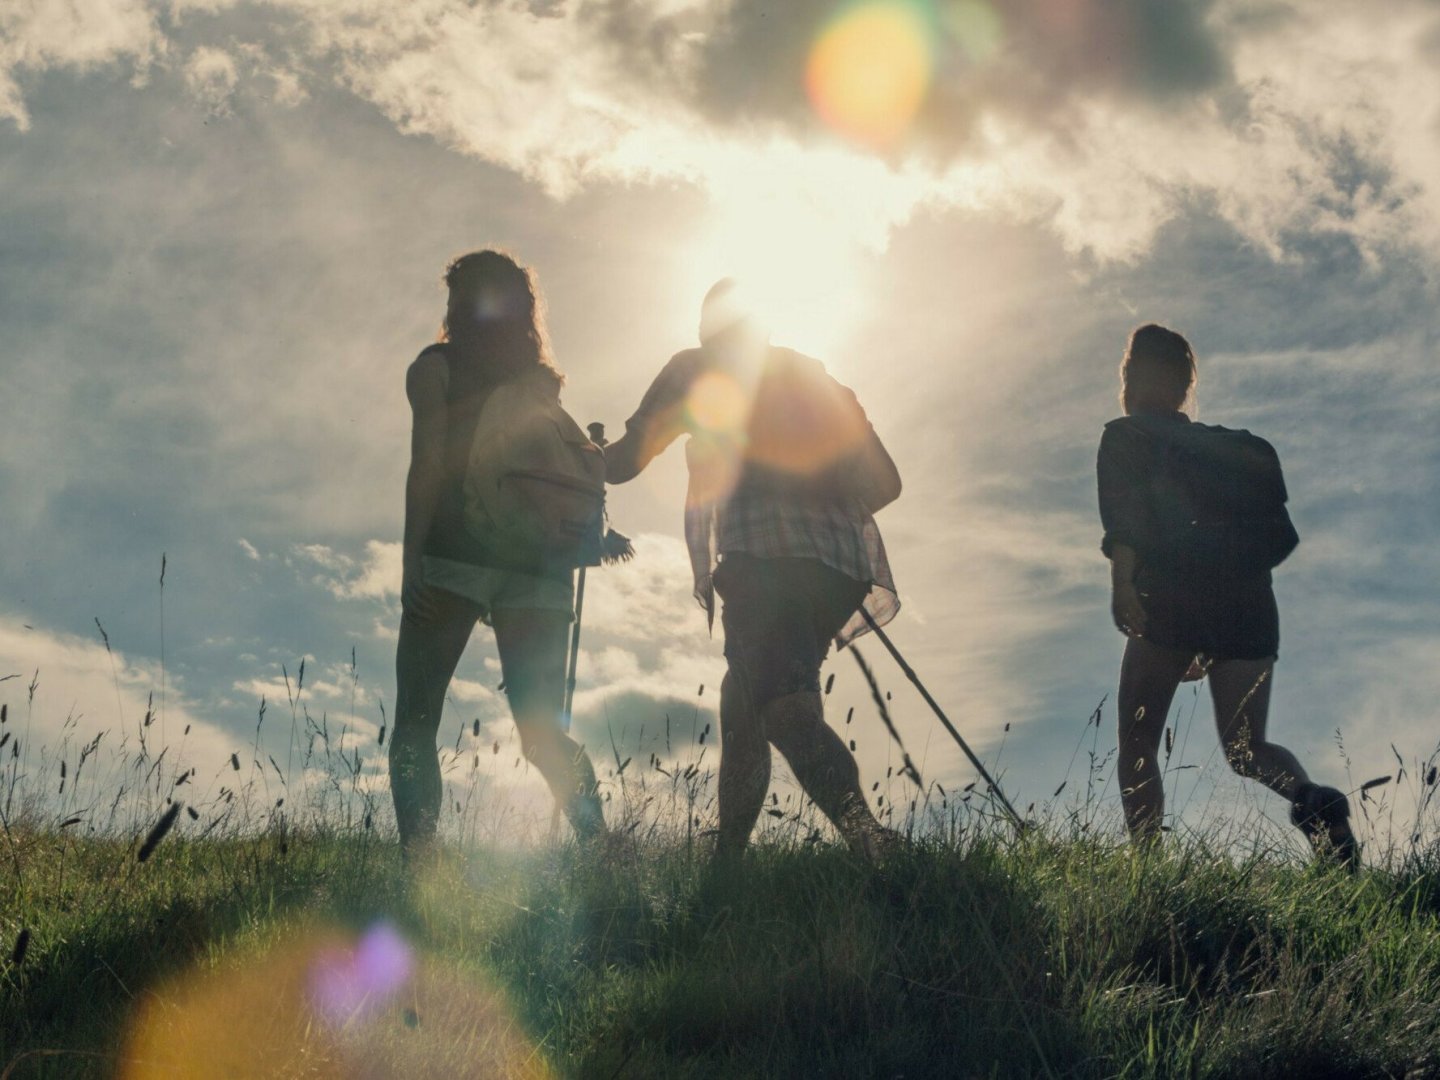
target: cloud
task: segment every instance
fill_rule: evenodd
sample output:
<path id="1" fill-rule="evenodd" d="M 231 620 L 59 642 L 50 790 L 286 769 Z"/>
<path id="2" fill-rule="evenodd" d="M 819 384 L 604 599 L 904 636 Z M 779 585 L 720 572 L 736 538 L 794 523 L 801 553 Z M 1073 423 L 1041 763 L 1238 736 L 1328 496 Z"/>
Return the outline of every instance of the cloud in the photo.
<path id="1" fill-rule="evenodd" d="M 402 576 L 403 546 L 398 542 L 372 540 L 366 542 L 363 555 L 358 558 L 342 553 L 325 544 L 300 544 L 292 548 L 292 558 L 317 566 L 320 572 L 315 579 L 322 584 L 337 598 L 385 600 L 399 596 Z"/>
<path id="2" fill-rule="evenodd" d="M 934 26 L 937 78 L 907 146 L 883 161 L 826 133 L 804 96 L 805 53 L 835 5 L 812 0 L 778 9 L 766 4 L 567 4 L 537 10 L 513 3 L 470 6 L 435 1 L 392 8 L 340 4 L 296 9 L 318 48 L 340 56 L 341 79 L 402 127 L 519 172 L 561 197 L 593 182 L 678 179 L 699 184 L 721 205 L 752 177 L 819 210 L 842 202 L 824 221 L 873 244 L 922 205 L 980 207 L 1048 221 L 1070 249 L 1131 260 L 1148 249 L 1160 227 L 1199 201 L 1278 257 L 1286 254 L 1289 234 L 1311 228 L 1339 232 L 1372 254 L 1405 241 L 1433 208 L 1436 152 L 1426 133 L 1436 116 L 1412 103 L 1440 100 L 1440 68 L 1420 60 L 1437 22 L 1434 9 L 1418 0 L 1394 5 L 1381 28 L 1353 6 L 1327 0 L 1256 19 L 1251 6 L 1233 2 L 1028 3 L 989 8 L 995 41 L 975 55 L 963 21 Z"/>
<path id="3" fill-rule="evenodd" d="M 103 827 L 110 803 L 124 786 L 135 797 L 144 796 L 143 785 L 137 790 L 135 764 L 143 759 L 152 765 L 168 747 L 161 777 L 165 795 L 181 774 L 193 766 L 197 771 L 195 791 L 225 766 L 237 743 L 230 735 L 200 715 L 202 710 L 188 698 L 184 681 L 171 671 L 163 681 L 157 663 L 132 660 L 118 650 L 110 651 L 100 639 L 30 627 L 10 616 L 0 614 L 0 675 L 20 674 L 0 684 L 0 700 L 8 705 L 7 742 L 2 761 L 17 763 L 23 776 L 20 790 L 42 808 L 73 813 L 86 812 L 93 824 Z M 99 736 L 101 749 L 76 774 L 79 750 Z M 69 784 L 60 791 L 59 762 L 66 761 Z"/>
<path id="4" fill-rule="evenodd" d="M 905 143 L 879 156 L 829 133 L 805 94 L 805 64 L 810 46 L 837 9 L 829 0 L 788 3 L 621 0 L 537 4 L 435 0 L 402 5 L 278 0 L 276 42 L 244 44 L 248 75 L 272 79 L 272 98 L 293 105 L 311 80 L 330 78 L 379 108 L 400 129 L 512 170 L 562 199 L 598 182 L 681 182 L 699 185 L 717 208 L 775 205 L 780 221 L 801 211 L 858 243 L 882 247 L 891 231 L 925 206 L 982 209 L 1049 224 L 1071 251 L 1131 261 L 1150 249 L 1161 226 L 1201 204 L 1276 258 L 1288 257 L 1296 234 L 1319 231 L 1347 237 L 1371 258 L 1413 244 L 1440 253 L 1440 148 L 1433 137 L 1440 102 L 1439 14 L 1423 0 L 1395 0 L 1382 21 L 1338 0 L 1256 7 L 1238 0 L 1038 0 L 1006 5 L 966 0 L 937 5 L 928 30 L 934 80 Z M 15 17 L 0 72 L 5 113 L 28 124 L 14 72 L 128 59 L 142 70 L 168 47 L 153 12 L 134 2 L 122 5 L 35 3 Z M 234 55 L 201 41 L 184 67 L 187 81 L 210 108 L 226 108 L 241 76 Z M 185 21 L 176 34 L 222 34 L 224 10 L 207 22 Z M 296 62 L 270 60 L 276 45 Z"/>
<path id="5" fill-rule="evenodd" d="M 196 49 L 184 66 L 184 79 L 191 94 L 212 114 L 224 115 L 229 113 L 239 77 L 235 60 L 229 53 L 217 48 L 203 46 Z"/>
<path id="6" fill-rule="evenodd" d="M 156 11 L 143 0 L 15 0 L 0 11 L 0 119 L 11 119 L 22 132 L 30 129 L 31 119 L 24 103 L 21 83 L 27 76 L 58 68 L 82 72 L 123 59 L 133 62 L 139 74 L 165 49 L 166 41 L 157 24 Z"/>

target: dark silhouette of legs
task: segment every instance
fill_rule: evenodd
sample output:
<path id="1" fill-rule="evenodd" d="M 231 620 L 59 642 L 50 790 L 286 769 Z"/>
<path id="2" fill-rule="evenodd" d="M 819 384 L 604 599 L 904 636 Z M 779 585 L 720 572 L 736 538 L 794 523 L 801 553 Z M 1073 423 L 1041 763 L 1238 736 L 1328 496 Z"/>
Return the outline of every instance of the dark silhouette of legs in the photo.
<path id="1" fill-rule="evenodd" d="M 539 769 L 579 839 L 590 840 L 605 829 L 593 766 L 583 748 L 562 731 L 566 656 L 570 620 L 567 613 L 540 609 L 503 609 L 495 611 L 493 619 L 506 690 L 525 756 Z"/>
<path id="2" fill-rule="evenodd" d="M 447 690 L 482 608 L 473 602 L 443 589 L 430 589 L 431 605 L 423 619 L 408 611 L 402 616 L 397 658 L 397 701 L 389 761 L 392 792 L 402 848 L 408 859 L 433 844 L 441 808 L 443 788 L 435 743 Z M 568 619 L 567 613 L 547 610 L 503 609 L 494 612 L 496 637 L 509 701 L 526 757 L 537 766 L 580 839 L 589 839 L 605 829 L 593 767 L 582 748 L 561 731 L 560 717 L 563 705 Z"/>
<path id="3" fill-rule="evenodd" d="M 1157 760 L 1160 742 L 1174 693 L 1193 658 L 1193 653 L 1160 646 L 1140 638 L 1129 638 L 1122 662 L 1118 700 L 1118 749 L 1117 770 L 1126 823 L 1133 839 L 1151 839 L 1159 834 L 1164 811 L 1164 800 L 1161 771 Z"/>
<path id="4" fill-rule="evenodd" d="M 805 793 L 829 819 L 853 849 L 874 856 L 891 836 L 871 813 L 861 789 L 857 764 L 841 739 L 824 721 L 822 695 L 810 691 L 788 694 L 769 702 L 757 712 L 751 709 L 741 680 L 728 673 L 722 683 L 720 717 L 722 746 L 718 792 L 720 819 L 716 852 L 720 857 L 738 855 L 746 846 L 768 792 L 771 773 L 771 743 L 782 753 Z"/>
<path id="5" fill-rule="evenodd" d="M 875 837 L 886 832 L 870 811 L 861 788 L 856 762 L 842 740 L 824 721 L 822 695 L 817 692 L 798 692 L 771 701 L 762 711 L 762 720 L 769 739 L 784 756 L 805 792 L 854 849 L 870 854 Z"/>
<path id="6" fill-rule="evenodd" d="M 442 784 L 436 749 L 436 738 L 448 687 L 481 610 L 472 602 L 445 590 L 431 589 L 428 616 L 422 619 L 408 610 L 402 615 L 396 659 L 397 696 L 389 759 L 390 779 L 402 849 L 408 857 L 433 843 L 441 805 Z"/>
<path id="7" fill-rule="evenodd" d="M 770 747 L 762 719 L 751 706 L 742 681 L 727 672 L 720 685 L 720 720 L 721 754 L 718 772 L 718 794 L 719 824 L 716 852 L 722 856 L 738 855 L 744 848 L 759 816 L 770 783 L 771 771 Z"/>
<path id="8" fill-rule="evenodd" d="M 1273 672 L 1273 659 L 1258 660 L 1221 660 L 1212 665 L 1208 673 L 1217 729 L 1229 763 L 1236 774 L 1259 781 L 1289 801 L 1293 801 L 1299 785 L 1310 779 L 1290 750 L 1265 739 Z"/>

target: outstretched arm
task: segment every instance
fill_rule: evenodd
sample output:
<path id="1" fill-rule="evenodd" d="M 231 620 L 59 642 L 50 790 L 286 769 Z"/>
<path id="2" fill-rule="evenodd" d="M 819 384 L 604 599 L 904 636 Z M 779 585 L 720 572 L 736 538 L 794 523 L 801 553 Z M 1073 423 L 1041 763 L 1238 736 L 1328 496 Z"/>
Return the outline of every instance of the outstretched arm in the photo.
<path id="1" fill-rule="evenodd" d="M 627 422 L 624 436 L 605 447 L 606 479 L 609 484 L 622 484 L 634 478 L 684 431 L 683 404 L 699 359 L 695 350 L 679 353 L 669 361 L 647 390 L 635 412 Z"/>
<path id="2" fill-rule="evenodd" d="M 642 451 L 643 440 L 639 432 L 628 430 L 625 435 L 605 447 L 606 481 L 612 485 L 625 483 L 637 476 L 649 462 L 654 455 L 646 456 Z"/>

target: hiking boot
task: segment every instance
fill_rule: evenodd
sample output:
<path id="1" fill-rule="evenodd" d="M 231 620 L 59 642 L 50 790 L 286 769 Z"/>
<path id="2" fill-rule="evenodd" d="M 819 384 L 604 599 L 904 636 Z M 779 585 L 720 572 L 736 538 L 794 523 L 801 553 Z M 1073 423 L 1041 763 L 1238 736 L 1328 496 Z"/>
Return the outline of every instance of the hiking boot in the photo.
<path id="1" fill-rule="evenodd" d="M 1359 867 L 1360 860 L 1359 844 L 1349 824 L 1350 810 L 1345 794 L 1335 788 L 1308 783 L 1298 785 L 1291 808 L 1291 821 L 1303 832 L 1318 856 L 1329 859 L 1352 872 Z"/>
<path id="2" fill-rule="evenodd" d="M 913 848 L 913 843 L 897 831 L 874 822 L 856 829 L 846 835 L 845 839 L 852 852 L 873 866 L 883 866 L 897 856 Z"/>

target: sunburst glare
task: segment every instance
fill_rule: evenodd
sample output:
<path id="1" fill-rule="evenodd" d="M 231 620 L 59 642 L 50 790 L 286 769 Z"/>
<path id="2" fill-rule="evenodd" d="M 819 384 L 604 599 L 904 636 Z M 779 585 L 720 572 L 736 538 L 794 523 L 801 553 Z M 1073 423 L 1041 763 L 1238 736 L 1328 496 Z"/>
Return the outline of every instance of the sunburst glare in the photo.
<path id="1" fill-rule="evenodd" d="M 696 305 L 710 284 L 722 277 L 735 277 L 744 283 L 746 303 L 752 316 L 770 331 L 775 341 L 819 356 L 830 356 L 848 339 L 869 309 L 861 271 L 864 248 L 851 223 L 846 223 L 836 206 L 825 206 L 797 191 L 787 194 L 742 188 L 728 192 L 725 202 L 690 246 L 687 293 Z"/>

